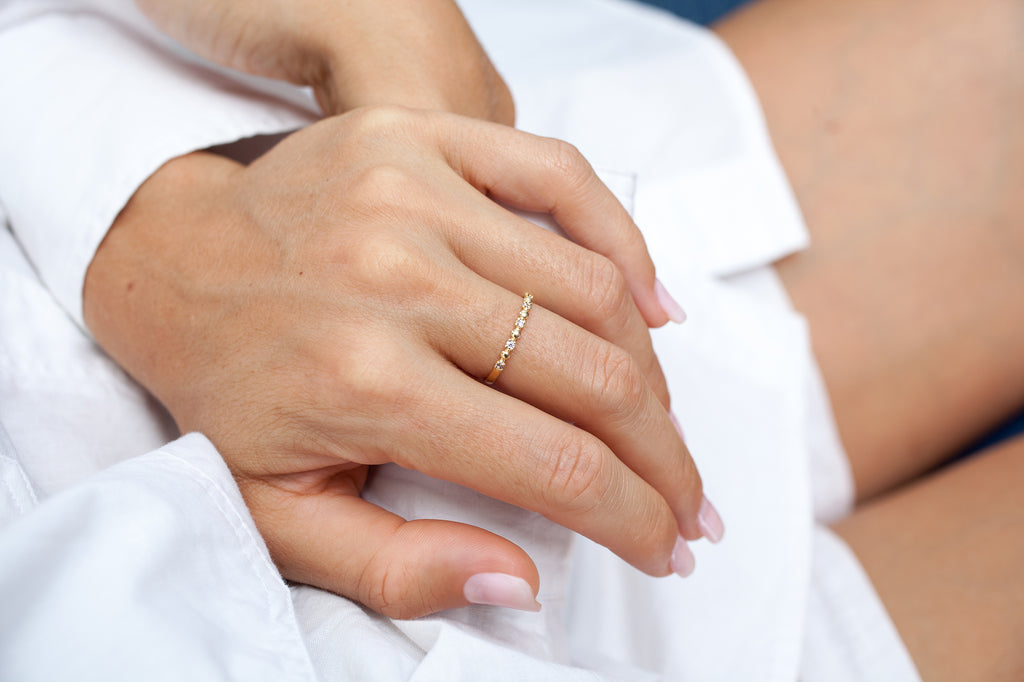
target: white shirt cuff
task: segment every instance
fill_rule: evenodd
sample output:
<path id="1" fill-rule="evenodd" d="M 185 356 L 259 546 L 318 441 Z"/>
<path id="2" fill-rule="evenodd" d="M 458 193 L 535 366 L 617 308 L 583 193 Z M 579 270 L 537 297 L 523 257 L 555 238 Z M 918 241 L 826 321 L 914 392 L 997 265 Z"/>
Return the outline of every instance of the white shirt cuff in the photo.
<path id="1" fill-rule="evenodd" d="M 19 66 L 0 70 L 0 91 L 18 95 L 6 98 L 0 112 L 0 201 L 6 208 L 12 228 L 41 277 L 67 313 L 83 327 L 81 293 L 87 267 L 112 222 L 139 185 L 166 161 L 189 152 L 259 134 L 281 132 L 306 125 L 318 117 L 311 97 L 298 87 L 223 71 L 188 54 L 153 30 L 146 34 L 144 22 L 119 23 L 94 13 L 54 12 L 11 20 L 25 9 L 15 2 L 0 13 L 0 62 Z"/>

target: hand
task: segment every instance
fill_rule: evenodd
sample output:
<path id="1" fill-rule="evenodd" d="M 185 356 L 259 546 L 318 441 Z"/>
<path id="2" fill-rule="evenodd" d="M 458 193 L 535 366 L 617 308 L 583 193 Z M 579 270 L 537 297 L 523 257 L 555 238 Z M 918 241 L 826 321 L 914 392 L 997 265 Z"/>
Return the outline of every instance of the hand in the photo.
<path id="1" fill-rule="evenodd" d="M 102 346 L 168 408 L 183 431 L 198 430 L 210 437 L 226 459 L 284 576 L 344 594 L 390 616 L 411 617 L 468 603 L 462 587 L 476 573 L 502 573 L 523 578 L 536 593 L 537 570 L 522 550 L 496 535 L 466 525 L 439 521 L 406 521 L 358 498 L 369 465 L 393 462 L 538 512 L 603 544 L 651 575 L 669 574 L 676 537 L 699 538 L 700 477 L 666 410 L 669 396 L 645 324 L 667 321 L 655 294 L 655 273 L 641 236 L 623 209 L 572 146 L 481 121 L 445 114 L 387 108 L 354 111 L 295 133 L 249 167 L 200 152 L 167 163 L 138 190 L 101 245 L 87 274 L 84 305 L 87 323 Z M 529 321 L 495 391 L 476 379 L 488 375 L 519 311 L 524 290 L 537 296 Z M 525 210 L 551 213 L 578 245 L 514 216 L 488 197 Z"/>
<path id="2" fill-rule="evenodd" d="M 512 97 L 453 0 L 353 0 L 343 3 L 326 0 L 265 0 L 239 3 L 226 0 L 137 0 L 137 5 L 166 33 L 203 57 L 241 71 L 312 87 L 326 115 L 338 114 L 364 105 L 393 104 L 452 112 L 510 125 L 515 121 Z"/>

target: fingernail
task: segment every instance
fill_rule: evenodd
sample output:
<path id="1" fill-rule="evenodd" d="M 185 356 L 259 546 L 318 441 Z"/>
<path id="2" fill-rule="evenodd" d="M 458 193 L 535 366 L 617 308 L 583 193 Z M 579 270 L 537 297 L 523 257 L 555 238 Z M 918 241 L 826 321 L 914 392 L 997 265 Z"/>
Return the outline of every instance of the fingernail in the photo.
<path id="1" fill-rule="evenodd" d="M 713 543 L 718 543 L 722 538 L 724 534 L 724 524 L 718 512 L 708 499 L 704 497 L 700 506 L 697 519 L 698 526 L 704 537 Z"/>
<path id="2" fill-rule="evenodd" d="M 681 439 L 685 442 L 685 436 L 680 423 L 674 413 L 675 412 L 670 411 L 670 418 L 672 423 Z"/>
<path id="3" fill-rule="evenodd" d="M 678 537 L 671 556 L 670 565 L 672 570 L 678 575 L 682 577 L 686 577 L 692 574 L 695 568 L 695 559 L 692 552 L 684 538 Z"/>
<path id="4" fill-rule="evenodd" d="M 541 605 L 536 601 L 531 587 L 524 579 L 503 573 L 480 573 L 472 576 L 465 582 L 463 590 L 465 599 L 473 604 L 498 606 L 526 611 L 540 611 Z"/>
<path id="5" fill-rule="evenodd" d="M 660 281 L 656 280 L 655 288 L 656 296 L 660 305 L 670 320 L 678 324 L 682 324 L 687 318 L 686 313 L 680 305 L 668 292 Z"/>

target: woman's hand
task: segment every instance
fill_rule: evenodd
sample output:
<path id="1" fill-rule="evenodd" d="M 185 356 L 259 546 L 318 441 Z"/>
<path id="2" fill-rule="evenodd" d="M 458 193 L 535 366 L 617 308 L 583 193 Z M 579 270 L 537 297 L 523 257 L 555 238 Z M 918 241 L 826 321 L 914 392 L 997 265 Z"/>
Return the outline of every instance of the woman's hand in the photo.
<path id="1" fill-rule="evenodd" d="M 231 468 L 283 575 L 340 593 L 391 616 L 411 617 L 468 603 L 462 587 L 476 574 L 499 573 L 522 578 L 536 593 L 537 571 L 522 550 L 496 535 L 460 523 L 403 520 L 359 498 L 369 465 L 393 462 L 538 512 L 595 540 L 649 574 L 687 573 L 693 559 L 677 537 L 699 538 L 700 478 L 667 413 L 668 394 L 645 324 L 666 322 L 655 291 L 655 273 L 641 236 L 623 209 L 571 145 L 455 115 L 376 107 L 323 121 L 291 136 L 249 167 L 202 152 L 169 162 L 141 187 L 116 222 L 91 264 L 85 287 L 85 319 L 101 345 L 167 407 L 183 431 L 202 431 L 216 444 Z M 524 290 L 537 297 L 521 339 L 494 388 L 483 386 L 519 312 Z M 488 197 L 525 210 L 551 213 L 580 246 L 517 217 Z"/>
<path id="2" fill-rule="evenodd" d="M 390 104 L 452 112 L 510 125 L 515 121 L 512 97 L 453 0 L 352 0 L 342 3 L 331 0 L 263 0 L 244 2 L 225 0 L 136 0 L 137 4 L 158 27 L 197 54 L 234 69 L 312 87 L 325 114 L 338 114 L 361 106 Z"/>

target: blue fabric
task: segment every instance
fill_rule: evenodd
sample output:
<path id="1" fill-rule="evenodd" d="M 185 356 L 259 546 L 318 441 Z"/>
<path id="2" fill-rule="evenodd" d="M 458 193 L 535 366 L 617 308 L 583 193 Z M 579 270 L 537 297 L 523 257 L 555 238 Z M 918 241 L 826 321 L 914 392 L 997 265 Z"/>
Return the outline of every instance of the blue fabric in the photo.
<path id="1" fill-rule="evenodd" d="M 740 5 L 745 4 L 746 0 L 640 0 L 648 4 L 666 9 L 694 22 L 707 25 L 712 23 Z"/>
<path id="2" fill-rule="evenodd" d="M 983 450 L 1002 441 L 1024 434 L 1024 413 L 1021 413 L 990 434 L 968 449 L 966 455 Z"/>

